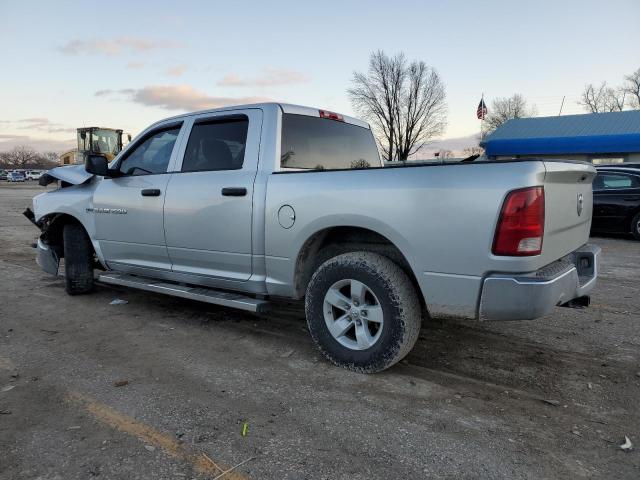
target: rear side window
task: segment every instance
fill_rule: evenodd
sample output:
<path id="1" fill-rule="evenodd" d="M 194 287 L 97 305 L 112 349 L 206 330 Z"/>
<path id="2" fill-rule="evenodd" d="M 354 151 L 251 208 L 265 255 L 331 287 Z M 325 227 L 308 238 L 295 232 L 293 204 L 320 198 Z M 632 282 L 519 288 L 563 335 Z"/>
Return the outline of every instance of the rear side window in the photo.
<path id="1" fill-rule="evenodd" d="M 227 170 L 241 169 L 243 165 L 249 119 L 245 116 L 234 117 L 198 123 L 193 126 L 187 146 L 182 167 L 182 172 Z"/>
<path id="2" fill-rule="evenodd" d="M 282 122 L 281 157 L 281 167 L 285 168 L 322 170 L 327 169 L 345 169 L 375 167 L 381 166 L 379 154 L 371 130 L 350 124 L 323 118 L 292 114 L 284 114 Z"/>
<path id="3" fill-rule="evenodd" d="M 594 189 L 599 190 L 612 190 L 634 188 L 640 187 L 640 181 L 637 177 L 628 175 L 620 174 L 598 173 L 598 174 L 594 182 Z"/>

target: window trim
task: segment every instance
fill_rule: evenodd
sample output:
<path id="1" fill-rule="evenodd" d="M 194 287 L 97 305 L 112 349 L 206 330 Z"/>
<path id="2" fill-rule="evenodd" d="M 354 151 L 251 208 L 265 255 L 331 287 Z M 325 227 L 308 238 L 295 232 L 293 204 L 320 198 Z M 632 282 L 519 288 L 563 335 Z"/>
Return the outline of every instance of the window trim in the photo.
<path id="1" fill-rule="evenodd" d="M 201 112 L 193 114 L 186 118 L 183 128 L 182 139 L 179 149 L 176 154 L 175 162 L 172 165 L 171 173 L 180 174 L 185 153 L 189 137 L 194 124 L 201 121 L 212 120 L 223 117 L 239 115 L 244 115 L 248 117 L 249 123 L 243 168 L 239 170 L 226 170 L 210 171 L 219 174 L 226 172 L 257 172 L 261 164 L 264 160 L 264 156 L 268 155 L 269 145 L 265 145 L 265 131 L 264 126 L 265 112 L 263 108 L 251 107 L 245 108 L 236 108 L 211 112 Z M 183 172 L 187 174 L 191 172 Z"/>
<path id="2" fill-rule="evenodd" d="M 171 173 L 170 169 L 173 157 L 175 153 L 181 137 L 184 121 L 181 120 L 176 122 L 165 124 L 151 130 L 145 133 L 138 139 L 134 142 L 128 145 L 126 149 L 122 153 L 123 155 L 119 157 L 109 169 L 111 171 L 116 172 L 113 178 L 134 177 L 159 175 Z M 121 164 L 132 155 L 134 151 L 151 137 L 159 133 L 170 130 L 176 129 L 177 127 L 179 130 L 167 166 L 164 172 L 150 173 L 144 173 L 140 175 L 131 175 L 125 174 L 120 171 Z"/>
<path id="3" fill-rule="evenodd" d="M 181 154 L 181 161 L 178 169 L 172 173 L 186 174 L 201 172 L 213 172 L 236 171 L 240 171 L 244 169 L 246 158 L 246 148 L 249 140 L 251 121 L 249 116 L 245 113 L 234 113 L 225 115 L 205 117 L 197 119 L 194 119 L 189 129 L 188 136 L 185 137 L 184 150 Z M 246 132 L 243 161 L 240 168 L 226 169 L 207 169 L 191 170 L 185 171 L 183 170 L 185 158 L 191 136 L 195 127 L 199 125 L 205 125 L 230 122 L 228 120 L 246 121 Z"/>

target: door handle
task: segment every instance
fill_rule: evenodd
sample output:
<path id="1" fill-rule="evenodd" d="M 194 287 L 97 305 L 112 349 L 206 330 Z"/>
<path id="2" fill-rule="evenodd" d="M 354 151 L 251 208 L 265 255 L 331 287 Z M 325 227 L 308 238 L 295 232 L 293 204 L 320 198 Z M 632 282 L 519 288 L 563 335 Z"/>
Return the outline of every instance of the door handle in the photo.
<path id="1" fill-rule="evenodd" d="M 223 196 L 245 196 L 247 193 L 247 189 L 243 187 L 224 187 L 226 188 L 222 188 L 222 192 L 221 192 Z"/>
<path id="2" fill-rule="evenodd" d="M 155 189 L 151 188 L 149 189 L 142 189 L 141 191 L 141 195 L 144 196 L 160 196 L 161 192 L 160 189 Z"/>

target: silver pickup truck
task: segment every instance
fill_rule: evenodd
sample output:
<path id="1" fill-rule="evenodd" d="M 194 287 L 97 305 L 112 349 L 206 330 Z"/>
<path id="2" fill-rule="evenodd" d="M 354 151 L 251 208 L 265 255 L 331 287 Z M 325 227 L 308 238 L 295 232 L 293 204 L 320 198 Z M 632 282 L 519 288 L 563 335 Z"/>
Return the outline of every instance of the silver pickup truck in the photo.
<path id="1" fill-rule="evenodd" d="M 457 164 L 383 167 L 369 125 L 359 120 L 323 110 L 284 104 L 269 103 L 216 109 L 177 116 L 155 123 L 140 134 L 109 165 L 104 157 L 90 156 L 85 165 L 55 168 L 42 177 L 41 184 L 58 181 L 61 188 L 36 196 L 27 214 L 42 231 L 37 244 L 39 266 L 57 276 L 60 258 L 64 258 L 67 293 L 73 295 L 91 292 L 95 281 L 120 285 L 258 312 L 264 310 L 277 297 L 304 299 L 309 330 L 319 349 L 335 364 L 361 372 L 381 371 L 402 359 L 416 342 L 423 317 L 444 316 L 481 320 L 532 319 L 549 313 L 556 305 L 585 306 L 596 281 L 599 248 L 587 244 L 591 221 L 594 168 L 586 163 L 529 159 L 464 162 Z"/>

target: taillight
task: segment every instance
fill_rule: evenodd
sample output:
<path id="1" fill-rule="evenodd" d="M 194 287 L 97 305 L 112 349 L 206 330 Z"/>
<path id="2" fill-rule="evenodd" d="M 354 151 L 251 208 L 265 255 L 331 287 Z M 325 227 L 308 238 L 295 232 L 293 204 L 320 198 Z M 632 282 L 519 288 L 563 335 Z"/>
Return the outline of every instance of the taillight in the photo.
<path id="1" fill-rule="evenodd" d="M 329 119 L 337 121 L 344 122 L 344 119 L 342 115 L 332 112 L 324 110 L 319 110 L 319 114 L 320 118 L 322 118 Z"/>
<path id="2" fill-rule="evenodd" d="M 492 251 L 494 255 L 507 256 L 529 256 L 541 254 L 544 231 L 545 209 L 544 188 L 540 186 L 511 191 L 507 196 L 503 204 L 495 234 Z"/>

